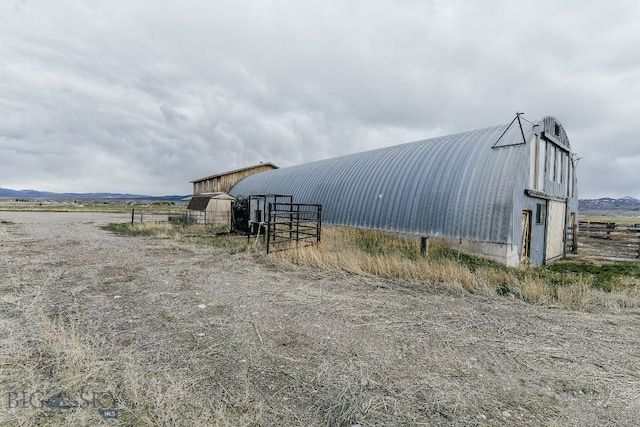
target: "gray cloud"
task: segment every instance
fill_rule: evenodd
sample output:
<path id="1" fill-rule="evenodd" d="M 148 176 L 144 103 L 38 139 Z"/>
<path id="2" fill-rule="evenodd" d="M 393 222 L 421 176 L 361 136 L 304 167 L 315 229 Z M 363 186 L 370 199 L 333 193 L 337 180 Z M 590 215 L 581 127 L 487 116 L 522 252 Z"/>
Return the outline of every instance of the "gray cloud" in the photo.
<path id="1" fill-rule="evenodd" d="M 156 194 L 189 194 L 191 179 L 268 160 L 284 166 L 507 122 L 520 110 L 531 120 L 553 114 L 565 125 L 575 151 L 582 157 L 578 171 L 581 197 L 640 195 L 640 147 L 633 136 L 638 134 L 636 112 L 640 110 L 640 35 L 636 29 L 640 5 L 631 0 L 600 3 L 536 1 L 514 2 L 413 1 L 295 2 L 288 0 L 223 2 L 192 0 L 185 2 L 146 1 L 122 3 L 29 0 L 0 5 L 0 157 L 0 187 L 66 191 L 105 191 Z"/>
<path id="2" fill-rule="evenodd" d="M 173 124 L 178 123 L 182 121 L 189 121 L 189 118 L 185 115 L 177 111 L 173 108 L 166 104 L 162 104 L 159 108 L 163 116 L 166 123 L 169 124 Z"/>

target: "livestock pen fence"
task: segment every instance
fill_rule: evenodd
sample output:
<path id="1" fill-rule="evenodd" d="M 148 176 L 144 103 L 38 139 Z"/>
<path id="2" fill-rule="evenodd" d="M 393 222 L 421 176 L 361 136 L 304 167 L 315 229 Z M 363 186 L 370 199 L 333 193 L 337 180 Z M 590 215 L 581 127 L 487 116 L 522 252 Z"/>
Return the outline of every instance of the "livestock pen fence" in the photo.
<path id="1" fill-rule="evenodd" d="M 321 237 L 322 211 L 322 205 L 318 204 L 312 204 L 285 202 L 268 203 L 266 227 L 265 233 L 267 254 L 271 252 L 288 249 L 294 241 L 296 245 L 308 245 L 320 243 Z"/>
<path id="2" fill-rule="evenodd" d="M 628 225 L 611 222 L 585 222 L 581 221 L 577 226 L 569 227 L 567 231 L 567 253 L 578 253 L 578 247 L 580 254 L 592 257 L 610 258 L 624 260 L 640 260 L 640 224 L 632 224 Z"/>

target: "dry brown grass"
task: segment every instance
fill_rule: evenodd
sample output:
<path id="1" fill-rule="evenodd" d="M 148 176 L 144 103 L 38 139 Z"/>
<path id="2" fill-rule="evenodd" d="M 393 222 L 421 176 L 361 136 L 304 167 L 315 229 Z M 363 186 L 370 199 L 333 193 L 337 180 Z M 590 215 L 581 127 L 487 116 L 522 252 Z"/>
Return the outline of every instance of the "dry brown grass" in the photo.
<path id="1" fill-rule="evenodd" d="M 466 268 L 462 268 L 455 260 L 443 259 L 436 261 L 418 256 L 415 238 L 411 238 L 379 232 L 346 228 L 324 227 L 321 245 L 304 247 L 296 250 L 279 252 L 278 257 L 314 267 L 340 270 L 359 275 L 373 275 L 388 278 L 393 278 L 425 283 L 431 285 L 439 284 L 446 280 L 452 289 L 479 290 L 481 287 Z M 440 242 L 432 241 L 430 247 L 430 252 L 434 258 L 438 257 L 445 248 Z"/>
<path id="2" fill-rule="evenodd" d="M 428 256 L 422 256 L 419 252 L 419 237 L 368 230 L 336 227 L 324 227 L 321 245 L 279 252 L 277 256 L 282 260 L 325 269 L 339 270 L 358 275 L 369 275 L 403 280 L 418 285 L 424 285 L 452 292 L 467 292 L 475 294 L 511 296 L 537 305 L 552 305 L 570 309 L 583 309 L 604 308 L 613 309 L 639 307 L 638 290 L 638 279 L 632 279 L 611 293 L 595 288 L 591 279 L 585 275 L 557 273 L 543 269 L 526 270 L 511 268 L 465 254 L 459 260 L 456 252 L 437 239 L 430 239 Z"/>
<path id="3" fill-rule="evenodd" d="M 28 330 L 20 330 L 12 340 L 4 345 L 0 354 L 3 391 L 3 404 L 0 413 L 0 424 L 9 426 L 60 425 L 84 426 L 110 424 L 131 426 L 220 425 L 233 425 L 245 417 L 228 413 L 221 396 L 212 396 L 206 378 L 196 373 L 209 371 L 210 366 L 199 366 L 192 371 L 186 367 L 192 364 L 186 360 L 181 348 L 171 348 L 171 342 L 165 338 L 160 338 L 160 347 L 151 352 L 140 346 L 124 346 L 117 338 L 117 331 L 108 329 L 110 324 L 94 324 L 94 320 L 84 316 L 95 314 L 79 308 L 69 312 L 67 307 L 60 307 L 62 314 L 54 315 L 43 310 L 49 304 L 37 297 L 20 314 L 30 320 Z M 119 408 L 118 419 L 103 420 L 99 409 Z M 71 404 L 69 408 L 48 408 L 54 398 L 61 398 L 64 404 Z M 209 407 L 201 407 L 202 402 L 218 402 Z M 22 391 L 27 391 L 27 398 L 23 397 Z M 234 423 L 225 421 L 230 417 Z"/>

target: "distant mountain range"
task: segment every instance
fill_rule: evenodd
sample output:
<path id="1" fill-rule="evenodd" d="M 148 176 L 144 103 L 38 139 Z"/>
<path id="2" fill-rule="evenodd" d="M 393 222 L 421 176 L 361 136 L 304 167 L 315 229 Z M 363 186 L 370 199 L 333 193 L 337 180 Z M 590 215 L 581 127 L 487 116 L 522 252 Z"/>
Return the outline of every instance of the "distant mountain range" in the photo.
<path id="1" fill-rule="evenodd" d="M 178 201 L 191 195 L 178 195 L 156 196 L 128 194 L 116 193 L 62 193 L 46 192 L 34 190 L 16 190 L 0 188 L 0 198 L 33 199 L 54 199 L 77 200 L 111 200 L 115 201 L 119 200 L 130 201 L 157 201 L 161 200 L 170 201 Z"/>
<path id="2" fill-rule="evenodd" d="M 640 200 L 630 197 L 623 197 L 618 199 L 610 198 L 588 199 L 583 199 L 579 200 L 579 210 L 582 211 L 615 210 L 640 211 Z"/>

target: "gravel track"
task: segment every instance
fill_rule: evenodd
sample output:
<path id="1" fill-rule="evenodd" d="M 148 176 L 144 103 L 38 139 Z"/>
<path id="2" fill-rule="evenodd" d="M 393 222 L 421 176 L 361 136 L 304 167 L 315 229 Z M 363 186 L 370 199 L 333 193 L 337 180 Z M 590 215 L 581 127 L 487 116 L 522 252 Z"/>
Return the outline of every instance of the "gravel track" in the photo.
<path id="1" fill-rule="evenodd" d="M 128 214 L 0 212 L 0 388 L 3 397 L 0 420 L 6 426 L 25 416 L 24 426 L 34 417 L 27 409 L 8 408 L 7 392 L 29 389 L 30 383 L 14 371 L 18 355 L 26 353 L 41 334 L 27 325 L 38 323 L 32 317 L 39 313 L 49 319 L 74 320 L 87 335 L 81 337 L 101 361 L 109 360 L 118 367 L 106 382 L 120 398 L 120 419 L 103 421 L 112 426 L 134 420 L 140 425 L 250 425 L 585 425 L 640 425 L 640 312 L 582 313 L 537 306 L 505 298 L 448 293 L 425 286 L 294 266 L 251 252 L 230 253 L 228 249 L 158 238 L 117 236 L 100 228 L 101 224 L 130 221 Z M 183 410 L 152 405 L 144 390 L 181 402 Z M 25 359 L 21 369 L 34 373 L 36 382 L 50 381 L 35 359 Z M 80 410 L 54 418 L 56 423 L 71 425 Z M 153 381 L 161 377 L 173 383 L 179 395 Z M 135 384 L 116 372 L 134 372 Z"/>

